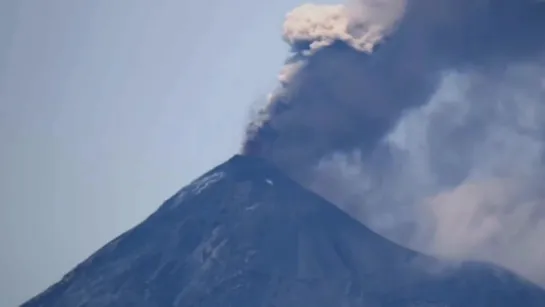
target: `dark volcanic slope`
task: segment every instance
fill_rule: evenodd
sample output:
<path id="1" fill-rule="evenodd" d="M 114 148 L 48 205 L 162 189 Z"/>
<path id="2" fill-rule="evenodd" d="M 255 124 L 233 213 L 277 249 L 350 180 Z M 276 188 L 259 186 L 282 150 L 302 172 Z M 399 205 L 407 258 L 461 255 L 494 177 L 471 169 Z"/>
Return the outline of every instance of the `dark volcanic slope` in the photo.
<path id="1" fill-rule="evenodd" d="M 485 264 L 471 263 L 455 266 L 419 254 L 396 245 L 372 232 L 324 200 L 305 190 L 271 166 L 256 158 L 237 156 L 206 174 L 165 202 L 159 210 L 138 226 L 108 244 L 77 267 L 51 288 L 22 306 L 28 307 L 47 306 L 63 307 L 138 306 L 266 307 L 417 306 L 514 306 L 545 306 L 544 291 L 504 270 Z"/>

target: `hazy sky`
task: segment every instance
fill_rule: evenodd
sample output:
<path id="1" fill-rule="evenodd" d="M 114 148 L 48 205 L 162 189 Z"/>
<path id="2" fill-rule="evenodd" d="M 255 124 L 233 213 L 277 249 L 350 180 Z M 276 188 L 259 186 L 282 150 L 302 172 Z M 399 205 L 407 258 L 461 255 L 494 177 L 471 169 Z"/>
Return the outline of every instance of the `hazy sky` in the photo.
<path id="1" fill-rule="evenodd" d="M 105 243 L 142 220 L 182 186 L 237 151 L 250 105 L 272 88 L 287 49 L 280 37 L 282 19 L 288 10 L 299 4 L 299 0 L 256 1 L 250 0 L 221 1 L 129 0 L 105 1 L 31 0 L 3 0 L 0 6 L 0 306 L 14 306 L 43 290 Z"/>

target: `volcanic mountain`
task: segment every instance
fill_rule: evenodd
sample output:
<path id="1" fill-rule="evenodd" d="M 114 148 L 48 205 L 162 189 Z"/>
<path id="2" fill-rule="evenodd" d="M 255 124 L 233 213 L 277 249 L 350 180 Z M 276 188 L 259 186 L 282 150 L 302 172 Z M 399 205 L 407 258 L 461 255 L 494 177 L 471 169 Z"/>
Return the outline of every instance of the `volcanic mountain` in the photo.
<path id="1" fill-rule="evenodd" d="M 495 306 L 545 306 L 545 291 L 508 271 L 490 264 L 475 262 L 454 263 L 418 253 L 397 245 L 378 235 L 320 197 L 306 190 L 266 161 L 250 156 L 236 156 L 205 174 L 170 198 L 146 220 L 109 243 L 71 271 L 60 281 L 22 306 L 27 307 L 97 307 L 106 306 L 157 307 L 161 306 L 240 307 L 266 307 L 417 306 Z"/>

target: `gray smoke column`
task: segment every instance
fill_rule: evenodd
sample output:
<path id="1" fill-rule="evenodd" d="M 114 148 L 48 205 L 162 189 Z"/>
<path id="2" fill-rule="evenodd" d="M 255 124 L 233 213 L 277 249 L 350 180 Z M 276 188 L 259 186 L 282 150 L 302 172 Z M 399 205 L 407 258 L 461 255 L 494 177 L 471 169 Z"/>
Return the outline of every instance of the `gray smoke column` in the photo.
<path id="1" fill-rule="evenodd" d="M 293 54 L 288 60 L 280 79 L 280 86 L 271 96 L 269 103 L 248 128 L 243 153 L 263 156 L 294 173 L 301 174 L 318 160 L 335 152 L 359 149 L 366 151 L 373 148 L 392 128 L 406 111 L 425 104 L 434 92 L 440 79 L 439 71 L 448 67 L 468 65 L 482 65 L 504 58 L 532 56 L 543 44 L 543 39 L 539 39 L 543 27 L 542 4 L 528 0 L 507 1 L 431 0 L 355 0 L 346 5 L 304 5 L 287 14 L 283 34 L 284 40 L 292 46 Z"/>
<path id="2" fill-rule="evenodd" d="M 286 15 L 283 38 L 293 49 L 280 76 L 279 85 L 265 106 L 248 127 L 243 149 L 243 154 L 260 156 L 273 162 L 304 185 L 332 201 L 377 231 L 405 245 L 454 258 L 476 258 L 498 262 L 545 284 L 545 249 L 541 238 L 545 237 L 545 90 L 545 2 L 536 0 L 354 0 L 342 6 L 303 5 Z"/>
<path id="3" fill-rule="evenodd" d="M 249 128 L 243 152 L 247 154 L 259 155 L 273 161 L 296 176 L 303 175 L 321 158 L 337 150 L 350 150 L 356 148 L 372 148 L 395 124 L 404 110 L 424 103 L 435 86 L 436 79 L 431 61 L 423 61 L 425 50 L 409 50 L 419 45 L 384 47 L 384 51 L 375 57 L 370 55 L 380 42 L 395 29 L 405 9 L 405 3 L 392 1 L 391 5 L 384 4 L 378 7 L 368 6 L 369 10 L 378 12 L 372 15 L 364 9 L 365 3 L 353 4 L 347 7 L 342 5 L 330 6 L 304 5 L 288 14 L 284 26 L 284 40 L 292 46 L 294 54 L 288 61 L 280 77 L 281 84 L 277 91 L 272 94 L 269 103 L 260 116 Z M 384 16 L 383 20 L 377 17 L 368 21 L 363 16 Z M 392 10 L 396 13 L 379 14 L 384 10 Z M 414 59 L 407 61 L 412 52 Z M 399 93 L 403 93 L 403 99 L 399 99 Z"/>

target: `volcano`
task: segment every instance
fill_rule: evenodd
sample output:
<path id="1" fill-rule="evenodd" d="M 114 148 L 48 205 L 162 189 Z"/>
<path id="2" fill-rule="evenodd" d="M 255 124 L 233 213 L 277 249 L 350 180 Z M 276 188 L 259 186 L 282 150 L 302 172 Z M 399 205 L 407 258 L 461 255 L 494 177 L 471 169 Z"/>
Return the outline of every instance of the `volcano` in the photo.
<path id="1" fill-rule="evenodd" d="M 504 269 L 488 263 L 474 262 L 456 263 L 422 254 L 400 246 L 380 236 L 355 220 L 332 204 L 302 187 L 265 160 L 254 157 L 237 155 L 202 176 L 178 192 L 142 223 L 107 244 L 45 291 L 21 306 L 26 307 L 95 307 L 106 306 L 157 307 L 161 306 L 240 307 L 266 307 L 416 306 L 495 306 L 545 306 L 545 290 Z"/>

